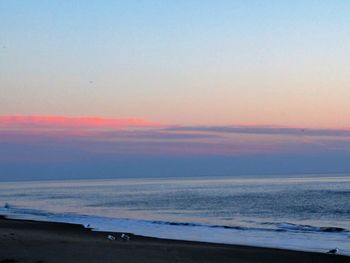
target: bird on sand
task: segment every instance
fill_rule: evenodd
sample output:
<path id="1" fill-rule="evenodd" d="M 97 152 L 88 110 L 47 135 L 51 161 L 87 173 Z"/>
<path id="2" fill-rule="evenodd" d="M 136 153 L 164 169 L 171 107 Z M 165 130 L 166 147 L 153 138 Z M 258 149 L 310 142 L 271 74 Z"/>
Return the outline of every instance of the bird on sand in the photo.
<path id="1" fill-rule="evenodd" d="M 330 250 L 326 253 L 331 254 L 336 254 L 340 251 L 339 250 L 338 248 L 335 248 Z"/>

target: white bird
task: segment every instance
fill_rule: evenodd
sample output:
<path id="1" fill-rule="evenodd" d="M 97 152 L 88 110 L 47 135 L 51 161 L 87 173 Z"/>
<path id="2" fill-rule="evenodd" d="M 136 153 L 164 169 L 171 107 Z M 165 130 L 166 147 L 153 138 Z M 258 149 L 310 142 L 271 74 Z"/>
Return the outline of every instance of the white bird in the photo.
<path id="1" fill-rule="evenodd" d="M 129 236 L 125 234 L 121 234 L 121 238 L 124 240 L 129 241 L 130 239 L 130 237 Z"/>
<path id="2" fill-rule="evenodd" d="M 331 254 L 336 254 L 340 251 L 339 250 L 338 248 L 335 248 L 330 250 L 326 253 Z"/>
<path id="3" fill-rule="evenodd" d="M 107 236 L 108 239 L 113 241 L 114 240 L 116 239 L 114 236 L 110 235 Z"/>

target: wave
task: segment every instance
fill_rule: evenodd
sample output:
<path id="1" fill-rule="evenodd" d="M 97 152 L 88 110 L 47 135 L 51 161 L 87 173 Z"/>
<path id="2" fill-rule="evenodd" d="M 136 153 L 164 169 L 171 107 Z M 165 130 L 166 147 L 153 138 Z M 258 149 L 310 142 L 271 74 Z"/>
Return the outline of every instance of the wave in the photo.
<path id="1" fill-rule="evenodd" d="M 49 217 L 58 215 L 59 214 L 51 213 L 46 211 L 34 209 L 26 208 L 19 208 L 8 203 L 7 202 L 4 206 L 4 209 L 6 210 L 0 210 L 2 212 L 11 212 L 15 214 L 15 215 L 24 216 L 40 216 L 49 218 Z"/>
<path id="2" fill-rule="evenodd" d="M 180 240 L 197 241 L 226 244 L 245 245 L 276 248 L 280 248 L 307 251 L 313 251 L 324 252 L 335 246 L 341 248 L 341 254 L 350 255 L 350 234 L 349 230 L 337 227 L 321 227 L 283 222 L 284 223 L 266 222 L 262 223 L 252 222 L 252 226 L 244 226 L 214 225 L 189 222 L 156 221 L 139 219 L 117 218 L 112 218 L 94 215 L 85 215 L 70 213 L 53 213 L 41 210 L 15 207 L 7 203 L 6 205 L 0 208 L 0 214 L 9 218 L 44 221 L 79 224 L 96 231 L 129 233 L 144 236 Z"/>
<path id="3" fill-rule="evenodd" d="M 278 224 L 278 227 L 282 229 L 298 231 L 309 232 L 349 232 L 349 230 L 345 229 L 346 228 L 327 226 L 328 227 L 320 227 L 308 225 L 304 225 L 289 223 L 282 223 Z"/>
<path id="4" fill-rule="evenodd" d="M 202 224 L 194 223 L 180 222 L 158 221 L 152 221 L 153 224 L 158 224 L 178 226 L 183 226 L 202 227 L 219 228 L 239 230 L 243 230 L 266 231 L 275 231 L 279 232 L 286 231 L 312 232 L 350 232 L 350 231 L 344 228 L 336 227 L 321 227 L 306 225 L 297 224 L 289 223 L 276 223 L 264 222 L 260 225 L 273 225 L 277 228 L 269 228 L 247 227 L 239 226 L 217 225 Z"/>
<path id="5" fill-rule="evenodd" d="M 137 222 L 141 222 L 149 224 L 188 227 L 212 228 L 227 229 L 245 231 L 255 231 L 278 232 L 301 232 L 336 233 L 343 233 L 350 234 L 350 230 L 335 226 L 317 226 L 298 224 L 286 222 L 266 222 L 258 223 L 261 227 L 248 227 L 244 226 L 222 225 L 205 224 L 189 222 L 162 221 L 158 220 L 153 221 L 149 220 L 135 219 L 121 218 L 103 218 L 109 220 L 124 220 Z M 36 209 L 22 208 L 15 207 L 7 203 L 6 203 L 0 212 L 11 217 L 22 217 L 28 219 L 33 219 L 37 218 L 41 220 L 60 221 L 74 220 L 75 222 L 83 219 L 86 220 L 93 218 L 98 218 L 102 221 L 103 217 L 72 214 L 67 213 L 63 214 L 53 213 Z M 270 227 L 263 227 L 267 225 Z"/>

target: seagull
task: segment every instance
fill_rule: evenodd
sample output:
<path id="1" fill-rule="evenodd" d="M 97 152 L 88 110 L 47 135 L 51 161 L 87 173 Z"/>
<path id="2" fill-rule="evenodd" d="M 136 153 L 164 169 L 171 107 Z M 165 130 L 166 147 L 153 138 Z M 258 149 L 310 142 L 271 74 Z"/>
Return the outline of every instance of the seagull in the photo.
<path id="1" fill-rule="evenodd" d="M 130 239 L 131 238 L 127 235 L 123 233 L 122 235 L 121 233 L 121 238 L 126 241 L 129 241 Z"/>
<path id="2" fill-rule="evenodd" d="M 112 241 L 116 240 L 116 238 L 112 235 L 108 235 L 107 238 Z"/>
<path id="3" fill-rule="evenodd" d="M 326 253 L 331 254 L 336 254 L 340 251 L 339 250 L 338 248 L 335 248 L 330 250 Z"/>

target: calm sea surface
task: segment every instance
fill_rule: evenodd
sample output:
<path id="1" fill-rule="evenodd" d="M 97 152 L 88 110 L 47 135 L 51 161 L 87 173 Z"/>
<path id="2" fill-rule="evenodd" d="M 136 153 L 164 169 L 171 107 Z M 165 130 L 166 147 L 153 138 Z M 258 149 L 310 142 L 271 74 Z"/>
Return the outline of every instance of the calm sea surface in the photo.
<path id="1" fill-rule="evenodd" d="M 118 231 L 158 237 L 235 244 L 241 244 L 315 251 L 324 251 L 336 247 L 340 248 L 342 254 L 350 255 L 350 175 L 299 176 L 285 177 L 250 177 L 173 179 L 132 179 L 30 182 L 0 183 L 0 213 L 11 217 L 88 224 L 97 230 Z"/>

